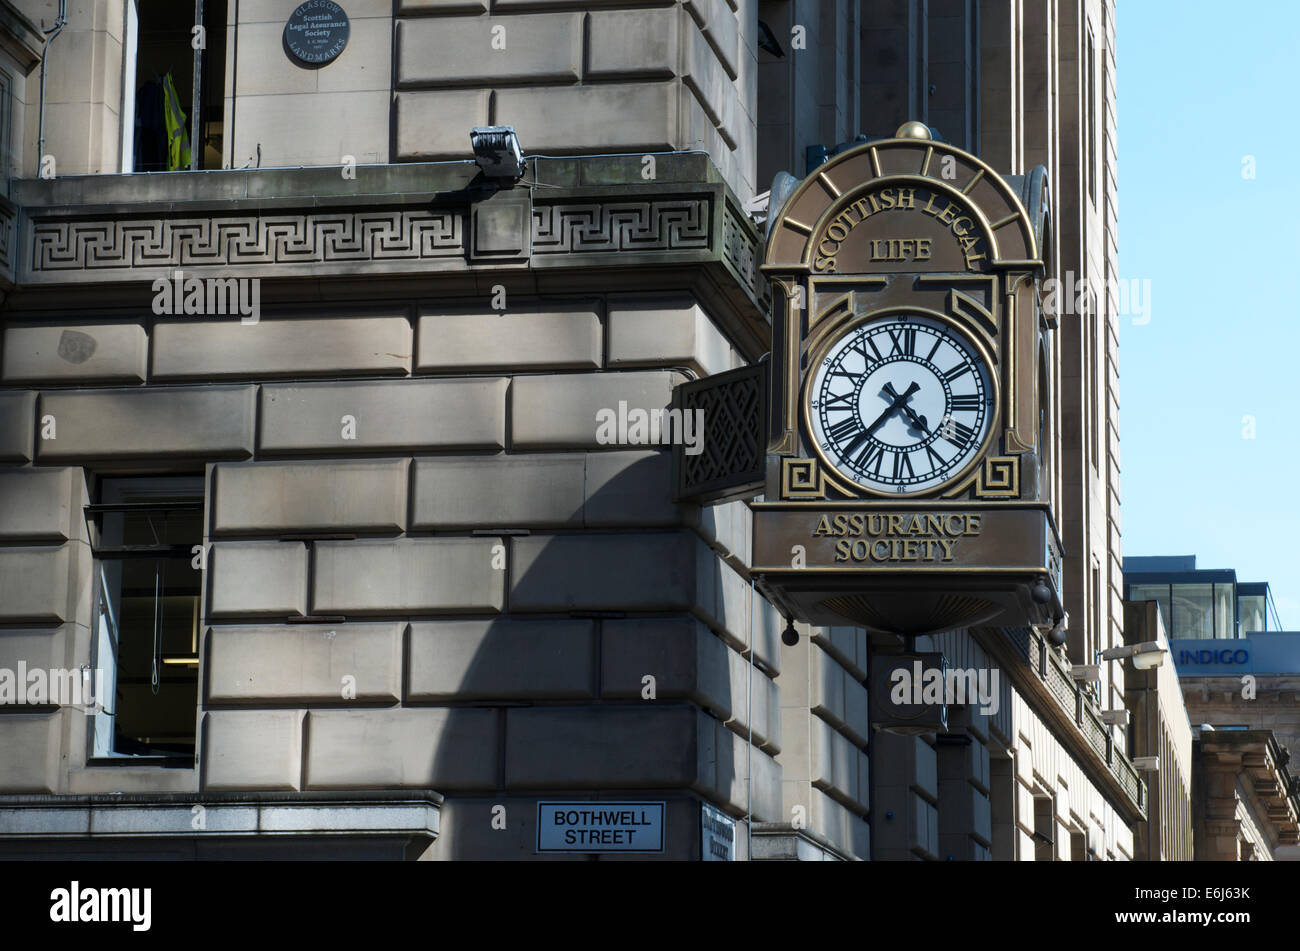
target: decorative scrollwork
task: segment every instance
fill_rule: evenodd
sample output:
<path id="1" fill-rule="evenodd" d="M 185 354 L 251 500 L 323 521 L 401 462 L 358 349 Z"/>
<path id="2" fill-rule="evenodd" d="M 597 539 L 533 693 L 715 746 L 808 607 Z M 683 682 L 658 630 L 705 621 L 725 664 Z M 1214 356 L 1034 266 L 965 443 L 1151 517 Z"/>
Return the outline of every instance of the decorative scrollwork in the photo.
<path id="1" fill-rule="evenodd" d="M 976 498 L 1018 498 L 1020 494 L 1019 482 L 1020 462 L 1018 457 L 1001 457 L 989 456 L 982 461 L 977 474 L 974 492 Z"/>

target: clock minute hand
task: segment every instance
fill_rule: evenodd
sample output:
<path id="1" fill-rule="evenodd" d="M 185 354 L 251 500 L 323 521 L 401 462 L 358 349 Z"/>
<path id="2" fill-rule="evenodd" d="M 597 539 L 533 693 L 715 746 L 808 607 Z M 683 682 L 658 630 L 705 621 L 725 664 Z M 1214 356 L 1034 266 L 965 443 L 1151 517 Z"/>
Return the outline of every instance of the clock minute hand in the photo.
<path id="1" fill-rule="evenodd" d="M 905 401 L 917 390 L 919 390 L 919 385 L 913 382 L 905 393 L 901 394 L 895 393 L 891 384 L 886 384 L 886 391 L 895 398 L 890 405 L 865 431 L 870 435 L 892 415 L 895 411 L 904 406 Z"/>
<path id="2" fill-rule="evenodd" d="M 913 409 L 904 402 L 900 407 L 916 428 L 925 433 L 929 433 L 926 417 L 917 415 Z M 897 395 L 893 387 L 892 383 L 886 383 L 884 388 L 887 393 L 892 396 Z"/>

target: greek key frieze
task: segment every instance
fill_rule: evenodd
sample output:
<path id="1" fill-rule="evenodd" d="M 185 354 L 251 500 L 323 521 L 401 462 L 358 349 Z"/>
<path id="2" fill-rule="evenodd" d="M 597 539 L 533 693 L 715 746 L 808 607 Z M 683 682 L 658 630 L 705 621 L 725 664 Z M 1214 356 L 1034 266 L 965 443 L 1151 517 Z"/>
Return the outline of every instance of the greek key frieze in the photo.
<path id="1" fill-rule="evenodd" d="M 543 254 L 628 251 L 709 249 L 710 203 L 708 198 L 653 201 L 571 203 L 533 206 L 533 254 Z"/>
<path id="2" fill-rule="evenodd" d="M 435 212 L 424 210 L 371 211 L 264 215 L 222 215 L 161 218 L 69 219 L 37 219 L 30 225 L 30 268 L 34 272 L 170 267 L 232 266 L 258 264 L 401 260 L 454 257 L 463 253 L 463 215 L 458 212 Z"/>

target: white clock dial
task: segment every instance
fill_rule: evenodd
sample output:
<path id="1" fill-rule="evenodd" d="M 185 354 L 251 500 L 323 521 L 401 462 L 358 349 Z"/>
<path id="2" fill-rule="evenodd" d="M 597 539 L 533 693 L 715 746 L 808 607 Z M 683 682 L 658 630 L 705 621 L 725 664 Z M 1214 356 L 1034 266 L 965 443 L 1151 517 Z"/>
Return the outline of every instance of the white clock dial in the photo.
<path id="1" fill-rule="evenodd" d="M 807 418 L 811 436 L 824 460 L 843 477 L 870 491 L 895 495 L 916 494 L 931 490 L 959 476 L 977 456 L 987 440 L 995 413 L 995 390 L 987 362 L 970 339 L 952 325 L 932 317 L 894 315 L 863 323 L 834 341 L 813 371 L 807 394 Z"/>

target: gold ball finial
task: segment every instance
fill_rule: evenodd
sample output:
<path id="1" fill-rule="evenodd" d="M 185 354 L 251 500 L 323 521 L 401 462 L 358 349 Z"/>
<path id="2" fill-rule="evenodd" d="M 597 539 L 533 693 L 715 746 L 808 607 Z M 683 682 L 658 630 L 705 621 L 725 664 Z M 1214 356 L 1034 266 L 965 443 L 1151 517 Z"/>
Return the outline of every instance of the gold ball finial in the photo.
<path id="1" fill-rule="evenodd" d="M 895 137 L 900 139 L 911 138 L 928 140 L 932 138 L 931 130 L 924 124 L 918 121 L 909 121 L 900 126 L 896 133 Z"/>

